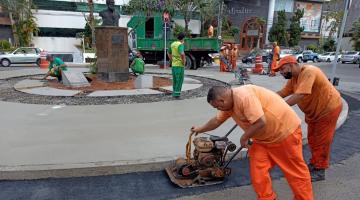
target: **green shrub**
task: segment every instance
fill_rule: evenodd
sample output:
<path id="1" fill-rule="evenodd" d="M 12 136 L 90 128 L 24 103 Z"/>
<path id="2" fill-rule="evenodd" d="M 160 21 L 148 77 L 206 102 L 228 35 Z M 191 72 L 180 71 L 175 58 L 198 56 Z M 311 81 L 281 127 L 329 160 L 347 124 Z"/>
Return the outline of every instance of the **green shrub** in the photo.
<path id="1" fill-rule="evenodd" d="M 315 44 L 309 44 L 306 48 L 307 50 L 311 50 L 315 52 L 319 51 L 318 50 L 318 46 Z"/>
<path id="2" fill-rule="evenodd" d="M 0 49 L 5 50 L 9 50 L 11 47 L 11 45 L 9 41 L 5 40 L 0 40 Z"/>
<path id="3" fill-rule="evenodd" d="M 90 70 L 90 73 L 95 74 L 97 74 L 98 69 L 97 66 L 97 62 L 96 61 L 92 63 L 91 64 L 89 68 L 90 68 L 89 72 Z"/>
<path id="4" fill-rule="evenodd" d="M 173 34 L 174 38 L 177 38 L 178 34 L 182 32 L 186 34 L 187 36 L 191 35 L 191 30 L 187 30 L 189 31 L 186 33 L 185 32 L 185 28 L 182 26 L 175 23 L 175 28 L 173 30 Z"/>
<path id="5" fill-rule="evenodd" d="M 331 39 L 327 39 L 329 40 L 326 40 L 323 46 L 324 51 L 327 52 L 332 52 L 336 51 L 336 44 L 335 40 Z"/>

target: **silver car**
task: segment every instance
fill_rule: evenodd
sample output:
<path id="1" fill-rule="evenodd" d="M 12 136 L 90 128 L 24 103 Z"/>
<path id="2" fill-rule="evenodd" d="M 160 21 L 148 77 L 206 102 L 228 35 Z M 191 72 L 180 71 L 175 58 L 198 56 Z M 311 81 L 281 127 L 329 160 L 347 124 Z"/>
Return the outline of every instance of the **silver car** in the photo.
<path id="1" fill-rule="evenodd" d="M 8 67 L 12 64 L 25 64 L 36 63 L 39 67 L 40 63 L 40 55 L 41 49 L 37 48 L 29 47 L 22 47 L 17 49 L 11 53 L 5 54 L 1 54 L 0 57 L 0 65 L 4 67 Z"/>
<path id="2" fill-rule="evenodd" d="M 349 51 L 351 52 L 348 52 L 344 54 L 343 55 L 341 59 L 342 64 L 343 63 L 348 62 L 356 64 L 360 64 L 360 52 L 353 51 Z"/>

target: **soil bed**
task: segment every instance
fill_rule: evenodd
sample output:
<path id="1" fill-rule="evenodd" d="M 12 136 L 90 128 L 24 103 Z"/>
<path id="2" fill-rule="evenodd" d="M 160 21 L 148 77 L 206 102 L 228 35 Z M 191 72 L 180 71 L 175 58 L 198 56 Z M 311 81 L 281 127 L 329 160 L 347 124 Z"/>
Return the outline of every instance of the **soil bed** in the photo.
<path id="1" fill-rule="evenodd" d="M 91 86 L 87 87 L 82 87 L 74 88 L 68 87 L 60 83 L 55 79 L 51 80 L 50 79 L 47 86 L 59 89 L 77 90 L 81 90 L 86 93 L 87 93 L 99 90 L 128 90 L 137 89 L 136 87 L 135 89 L 135 84 L 136 76 L 132 75 L 129 76 L 129 80 L 126 82 L 121 82 L 109 83 L 99 80 L 96 76 L 96 75 L 91 74 L 85 76 L 92 80 L 90 81 Z M 169 78 L 153 76 L 153 88 L 151 89 L 157 89 L 161 87 L 171 86 L 172 82 Z"/>
<path id="2" fill-rule="evenodd" d="M 13 78 L 1 81 L 0 82 L 0 101 L 4 101 L 11 102 L 33 104 L 56 105 L 95 105 L 118 104 L 148 103 L 154 102 L 169 101 L 173 101 L 196 98 L 202 97 L 206 96 L 209 89 L 213 86 L 227 86 L 227 84 L 223 82 L 209 78 L 194 76 L 186 76 L 200 81 L 203 85 L 200 87 L 195 89 L 182 92 L 180 99 L 176 99 L 172 97 L 171 92 L 166 92 L 159 89 L 159 91 L 165 92 L 161 94 L 131 95 L 131 96 L 126 95 L 120 96 L 98 97 L 94 97 L 86 96 L 89 92 L 83 92 L 79 95 L 67 97 L 57 96 L 47 96 L 30 94 L 17 91 L 13 87 L 16 83 L 22 80 L 27 79 L 39 76 L 28 76 L 26 77 Z M 168 81 L 172 80 L 167 80 L 162 83 Z M 155 72 L 153 75 L 156 76 Z M 206 102 L 206 99 L 203 101 Z"/>

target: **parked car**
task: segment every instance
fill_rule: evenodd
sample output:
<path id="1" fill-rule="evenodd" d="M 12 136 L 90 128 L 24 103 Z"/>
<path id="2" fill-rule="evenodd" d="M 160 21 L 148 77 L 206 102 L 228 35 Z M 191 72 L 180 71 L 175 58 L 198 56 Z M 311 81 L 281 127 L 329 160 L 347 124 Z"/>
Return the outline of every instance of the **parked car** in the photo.
<path id="1" fill-rule="evenodd" d="M 319 58 L 319 62 L 330 62 L 334 60 L 335 58 L 335 53 L 333 52 L 326 52 L 328 53 L 320 54 L 318 58 Z"/>
<path id="2" fill-rule="evenodd" d="M 301 58 L 303 62 L 311 61 L 316 62 L 320 61 L 319 60 L 318 54 L 313 52 L 314 51 L 308 50 L 304 51 L 302 53 L 302 58 Z"/>
<path id="3" fill-rule="evenodd" d="M 242 58 L 242 62 L 247 64 L 251 63 L 255 63 L 255 59 L 257 54 L 257 51 L 253 50 L 248 54 L 248 55 Z M 260 53 L 262 57 L 262 62 L 270 63 L 272 58 L 272 54 L 265 50 L 260 50 Z"/>
<path id="4" fill-rule="evenodd" d="M 331 62 L 335 60 L 335 57 L 336 53 L 334 52 L 329 52 L 319 55 L 319 62 Z M 341 58 L 341 54 L 339 54 L 338 57 L 337 62 L 339 62 Z"/>
<path id="5" fill-rule="evenodd" d="M 349 51 L 351 52 L 348 52 L 344 54 L 343 55 L 341 59 L 341 62 L 344 63 L 348 62 L 356 64 L 360 64 L 360 52 L 353 51 Z"/>
<path id="6" fill-rule="evenodd" d="M 295 54 L 295 51 L 291 49 L 281 49 L 280 52 L 280 59 L 286 56 L 293 55 Z"/>
<path id="7" fill-rule="evenodd" d="M 39 67 L 40 63 L 40 54 L 41 50 L 40 48 L 26 47 L 21 47 L 8 54 L 1 54 L 0 57 L 0 65 L 4 67 L 8 67 L 12 64 L 23 64 L 36 63 Z"/>

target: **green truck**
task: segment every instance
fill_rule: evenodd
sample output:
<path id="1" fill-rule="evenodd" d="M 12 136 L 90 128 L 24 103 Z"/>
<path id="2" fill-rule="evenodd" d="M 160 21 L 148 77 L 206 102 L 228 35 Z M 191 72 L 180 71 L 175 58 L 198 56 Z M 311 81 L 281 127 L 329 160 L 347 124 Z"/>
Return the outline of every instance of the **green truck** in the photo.
<path id="1" fill-rule="evenodd" d="M 163 29 L 164 22 L 161 14 L 155 14 L 152 16 L 136 15 L 132 16 L 127 26 L 133 30 L 129 33 L 133 35 L 134 40 L 136 43 L 136 50 L 141 52 L 144 58 L 146 63 L 158 64 L 159 62 L 163 62 L 164 58 L 164 27 Z M 193 38 L 185 38 L 185 52 L 187 64 L 186 68 L 191 69 L 196 69 L 205 65 L 212 62 L 212 58 L 208 54 L 214 53 L 218 53 L 220 49 L 221 45 L 221 40 L 216 38 L 198 37 Z M 176 41 L 176 39 L 173 35 L 172 30 L 167 30 L 167 41 L 166 46 L 167 50 L 172 42 Z M 171 38 L 168 38 L 169 34 Z"/>

